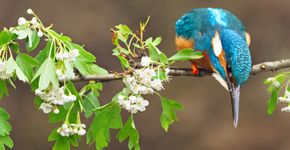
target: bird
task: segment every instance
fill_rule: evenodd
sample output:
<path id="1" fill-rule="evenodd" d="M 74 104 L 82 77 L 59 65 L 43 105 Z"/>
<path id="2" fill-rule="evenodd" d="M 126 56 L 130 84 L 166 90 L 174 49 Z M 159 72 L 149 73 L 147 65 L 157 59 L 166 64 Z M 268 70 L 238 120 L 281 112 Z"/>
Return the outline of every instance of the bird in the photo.
<path id="1" fill-rule="evenodd" d="M 191 60 L 192 72 L 194 75 L 198 75 L 201 68 L 212 72 L 212 76 L 230 93 L 232 110 L 233 124 L 236 129 L 238 125 L 239 115 L 240 87 L 245 84 L 249 77 L 251 71 L 252 65 L 251 55 L 249 47 L 251 42 L 250 34 L 246 31 L 244 26 L 240 20 L 232 13 L 222 8 L 195 8 L 186 13 L 177 20 L 175 24 L 176 35 L 175 40 L 176 49 L 181 50 L 190 48 L 194 51 L 200 52 L 203 56 L 203 58 Z"/>

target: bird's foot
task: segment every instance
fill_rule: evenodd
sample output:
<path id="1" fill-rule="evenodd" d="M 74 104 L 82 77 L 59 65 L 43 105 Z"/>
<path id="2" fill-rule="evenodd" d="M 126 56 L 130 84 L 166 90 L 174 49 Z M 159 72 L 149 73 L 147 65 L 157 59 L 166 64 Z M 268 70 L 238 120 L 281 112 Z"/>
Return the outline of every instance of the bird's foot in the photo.
<path id="1" fill-rule="evenodd" d="M 199 71 L 196 65 L 194 64 L 192 64 L 192 73 L 197 76 L 199 73 Z"/>

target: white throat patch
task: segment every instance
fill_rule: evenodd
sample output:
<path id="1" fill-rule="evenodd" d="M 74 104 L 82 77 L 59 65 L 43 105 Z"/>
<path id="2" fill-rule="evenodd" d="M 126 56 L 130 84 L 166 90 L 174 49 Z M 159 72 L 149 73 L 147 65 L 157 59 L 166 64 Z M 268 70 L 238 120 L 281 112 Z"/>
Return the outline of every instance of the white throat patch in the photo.
<path id="1" fill-rule="evenodd" d="M 215 56 L 219 57 L 222 51 L 222 45 L 218 31 L 217 33 L 216 31 L 215 35 L 212 40 L 212 46 Z"/>
<path id="2" fill-rule="evenodd" d="M 228 92 L 229 90 L 229 88 L 226 82 L 220 75 L 221 74 L 216 73 L 212 73 L 212 76 L 225 88 Z"/>

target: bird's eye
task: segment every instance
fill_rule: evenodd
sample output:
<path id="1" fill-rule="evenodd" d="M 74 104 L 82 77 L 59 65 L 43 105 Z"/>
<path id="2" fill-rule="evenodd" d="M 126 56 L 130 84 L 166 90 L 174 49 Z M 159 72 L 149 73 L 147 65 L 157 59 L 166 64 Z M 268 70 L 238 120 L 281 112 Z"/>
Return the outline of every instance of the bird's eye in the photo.
<path id="1" fill-rule="evenodd" d="M 199 35 L 202 36 L 203 36 L 202 32 L 199 32 Z"/>

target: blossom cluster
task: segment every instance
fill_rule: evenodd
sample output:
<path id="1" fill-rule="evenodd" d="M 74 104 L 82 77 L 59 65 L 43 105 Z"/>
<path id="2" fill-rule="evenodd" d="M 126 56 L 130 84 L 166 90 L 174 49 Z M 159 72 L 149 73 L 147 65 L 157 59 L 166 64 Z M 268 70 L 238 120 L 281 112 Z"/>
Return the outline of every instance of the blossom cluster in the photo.
<path id="1" fill-rule="evenodd" d="M 60 128 L 57 129 L 57 134 L 58 132 L 61 136 L 68 137 L 72 135 L 77 135 L 82 136 L 86 134 L 86 129 L 85 131 L 86 125 L 84 124 L 65 124 L 67 123 L 63 124 Z"/>
<path id="2" fill-rule="evenodd" d="M 76 96 L 74 95 L 66 95 L 65 92 L 64 87 L 58 88 L 53 87 L 49 87 L 48 89 L 42 91 L 38 89 L 35 90 L 35 94 L 41 98 L 44 102 L 40 105 L 39 109 L 40 109 L 45 113 L 47 114 L 53 111 L 55 114 L 59 113 L 59 111 L 57 107 L 57 105 L 64 105 L 65 103 L 72 102 L 76 100 Z"/>
<path id="3" fill-rule="evenodd" d="M 282 108 L 281 111 L 284 112 L 290 112 L 290 91 L 286 90 L 285 95 L 284 97 L 280 97 L 278 98 L 279 102 L 283 103 L 287 103 L 289 105 L 287 106 Z"/>
<path id="4" fill-rule="evenodd" d="M 267 81 L 271 83 L 276 87 L 280 87 L 280 82 L 278 81 L 274 78 L 268 78 Z"/>
<path id="5" fill-rule="evenodd" d="M 35 27 L 39 26 L 40 25 L 37 18 L 35 17 L 31 17 L 33 18 L 29 21 L 25 19 L 27 18 L 21 17 L 18 19 L 18 25 L 25 25 L 29 23 L 30 24 Z M 39 29 L 37 33 L 38 36 L 41 37 L 45 34 Z M 28 9 L 27 12 L 28 14 L 33 15 L 33 13 L 32 9 Z"/>
<path id="6" fill-rule="evenodd" d="M 75 61 L 76 59 L 79 55 L 79 51 L 77 49 L 73 49 L 69 51 L 59 52 L 56 54 L 56 59 L 60 61 L 68 60 L 71 61 Z"/>
<path id="7" fill-rule="evenodd" d="M 137 113 L 138 111 L 142 112 L 146 110 L 146 106 L 150 105 L 148 100 L 144 100 L 141 96 L 137 97 L 133 95 L 132 95 L 127 98 L 122 95 L 119 95 L 118 98 L 118 102 L 122 108 L 123 108 L 132 113 Z"/>
<path id="8" fill-rule="evenodd" d="M 76 76 L 74 72 L 73 73 L 73 69 L 71 70 L 70 70 L 63 68 L 60 68 L 56 69 L 56 74 L 58 78 L 58 79 L 63 81 L 64 80 L 70 80 L 74 78 Z"/>
<path id="9" fill-rule="evenodd" d="M 148 57 L 146 56 L 141 58 L 141 64 L 142 68 L 133 70 L 133 71 L 131 75 L 127 75 L 123 78 L 123 82 L 130 91 L 130 96 L 126 97 L 122 95 L 118 95 L 118 102 L 122 108 L 132 113 L 142 112 L 146 110 L 146 106 L 150 105 L 149 104 L 148 100 L 144 100 L 141 96 L 143 94 L 152 94 L 163 89 L 164 89 L 163 84 L 164 80 L 161 80 L 159 77 L 160 70 L 158 71 L 157 67 L 152 65 L 153 61 Z M 168 67 L 165 71 L 166 76 L 168 75 L 169 71 Z"/>
<path id="10" fill-rule="evenodd" d="M 157 74 L 155 71 L 156 69 L 152 67 L 150 67 L 150 59 L 147 57 L 143 57 L 141 60 L 141 65 L 145 67 L 143 68 L 134 70 L 132 75 L 127 75 L 123 80 L 123 81 L 128 88 L 135 94 L 153 94 L 154 92 L 154 90 L 159 91 L 165 88 L 163 86 L 163 81 L 161 81 L 158 77 L 157 79 Z M 166 69 L 166 74 L 168 74 L 168 69 Z"/>
<path id="11" fill-rule="evenodd" d="M 0 79 L 8 79 L 14 75 L 11 73 L 12 74 L 8 73 L 7 72 L 7 61 L 0 61 Z"/>
<path id="12" fill-rule="evenodd" d="M 73 70 L 73 66 L 72 66 L 71 62 L 76 60 L 76 59 L 79 55 L 79 51 L 76 49 L 72 49 L 71 51 L 59 52 L 56 55 L 56 59 L 60 62 L 56 70 L 56 74 L 59 80 L 69 80 L 74 78 L 75 76 L 75 74 Z"/>

